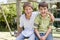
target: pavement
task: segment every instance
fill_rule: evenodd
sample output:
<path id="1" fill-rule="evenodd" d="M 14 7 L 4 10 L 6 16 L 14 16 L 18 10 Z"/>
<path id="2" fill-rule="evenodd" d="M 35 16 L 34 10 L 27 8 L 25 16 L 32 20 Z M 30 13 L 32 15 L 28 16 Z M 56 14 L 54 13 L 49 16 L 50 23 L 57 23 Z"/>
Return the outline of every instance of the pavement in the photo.
<path id="1" fill-rule="evenodd" d="M 10 35 L 10 32 L 0 32 L 0 40 L 15 40 L 16 38 L 15 37 Z"/>
<path id="2" fill-rule="evenodd" d="M 10 32 L 0 32 L 0 40 L 15 40 L 17 38 L 15 37 L 10 35 Z M 52 40 L 60 40 L 60 37 L 54 37 L 54 39 Z M 13 31 L 12 34 L 14 34 Z M 25 40 L 27 40 L 26 38 Z M 55 34 L 54 33 L 54 35 L 55 35 Z M 60 36 L 60 35 L 59 34 L 59 36 Z"/>

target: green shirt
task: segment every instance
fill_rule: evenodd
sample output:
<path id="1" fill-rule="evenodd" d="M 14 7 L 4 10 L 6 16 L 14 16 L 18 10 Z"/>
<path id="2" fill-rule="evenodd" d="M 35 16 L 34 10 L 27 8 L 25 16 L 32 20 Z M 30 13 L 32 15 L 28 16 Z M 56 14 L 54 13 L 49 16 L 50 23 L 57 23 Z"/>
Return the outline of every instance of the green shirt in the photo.
<path id="1" fill-rule="evenodd" d="M 34 23 L 34 28 L 38 28 L 38 31 L 41 33 L 46 33 L 49 27 L 51 27 L 51 24 L 50 19 L 51 21 L 50 15 L 47 14 L 45 18 L 43 19 L 40 13 L 38 16 L 37 14 L 37 18 L 36 16 Z"/>

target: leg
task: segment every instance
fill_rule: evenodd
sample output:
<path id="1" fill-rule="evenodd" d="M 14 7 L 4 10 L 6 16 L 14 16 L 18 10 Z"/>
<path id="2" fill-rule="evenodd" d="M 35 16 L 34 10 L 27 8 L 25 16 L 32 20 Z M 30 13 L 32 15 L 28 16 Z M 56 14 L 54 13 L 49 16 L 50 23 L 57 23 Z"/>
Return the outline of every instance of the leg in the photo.
<path id="1" fill-rule="evenodd" d="M 35 40 L 39 40 L 38 36 L 35 34 Z"/>
<path id="2" fill-rule="evenodd" d="M 35 39 L 35 40 L 39 40 L 39 39 L 36 34 Z"/>
<path id="3" fill-rule="evenodd" d="M 46 40 L 53 40 L 53 38 L 52 34 L 49 34 Z"/>
<path id="4" fill-rule="evenodd" d="M 24 35 L 23 37 L 22 33 L 15 39 L 18 40 L 24 40 Z"/>
<path id="5" fill-rule="evenodd" d="M 35 34 L 33 34 L 27 39 L 30 40 L 35 40 Z"/>

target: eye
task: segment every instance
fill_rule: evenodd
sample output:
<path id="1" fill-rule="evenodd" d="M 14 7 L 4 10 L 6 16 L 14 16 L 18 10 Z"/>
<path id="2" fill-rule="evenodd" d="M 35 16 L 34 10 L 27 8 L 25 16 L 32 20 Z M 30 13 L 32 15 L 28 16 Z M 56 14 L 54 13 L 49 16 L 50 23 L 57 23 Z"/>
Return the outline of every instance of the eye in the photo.
<path id="1" fill-rule="evenodd" d="M 41 7 L 40 10 L 42 10 Z"/>
<path id="2" fill-rule="evenodd" d="M 29 10 L 31 10 L 30 7 Z"/>
<path id="3" fill-rule="evenodd" d="M 44 10 L 48 9 L 46 8 L 45 6 Z"/>

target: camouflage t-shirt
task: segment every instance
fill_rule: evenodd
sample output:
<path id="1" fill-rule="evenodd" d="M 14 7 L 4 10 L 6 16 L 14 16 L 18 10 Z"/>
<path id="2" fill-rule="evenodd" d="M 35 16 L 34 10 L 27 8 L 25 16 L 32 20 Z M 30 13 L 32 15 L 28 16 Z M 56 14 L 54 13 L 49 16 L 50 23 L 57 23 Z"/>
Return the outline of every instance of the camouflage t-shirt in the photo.
<path id="1" fill-rule="evenodd" d="M 38 28 L 38 31 L 41 33 L 46 33 L 49 27 L 52 27 L 52 25 L 50 21 L 51 19 L 49 14 L 48 13 L 44 19 L 43 19 L 40 13 L 38 16 L 37 14 L 37 18 L 36 16 L 34 23 L 34 28 Z"/>

